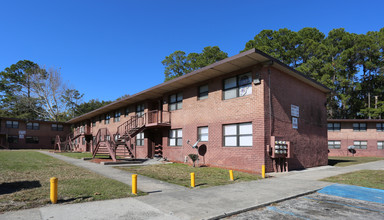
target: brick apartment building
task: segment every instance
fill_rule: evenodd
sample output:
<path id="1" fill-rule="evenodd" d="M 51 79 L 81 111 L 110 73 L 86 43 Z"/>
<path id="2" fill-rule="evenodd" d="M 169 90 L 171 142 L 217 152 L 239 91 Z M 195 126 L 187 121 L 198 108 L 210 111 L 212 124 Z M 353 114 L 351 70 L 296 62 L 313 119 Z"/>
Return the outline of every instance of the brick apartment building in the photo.
<path id="1" fill-rule="evenodd" d="M 60 138 L 65 139 L 70 132 L 70 125 L 66 123 L 59 122 L 55 122 L 36 120 L 29 120 L 10 118 L 0 118 L 0 147 L 8 149 L 53 149 L 55 138 L 58 134 Z"/>
<path id="2" fill-rule="evenodd" d="M 125 146 L 116 154 L 129 155 L 138 158 L 149 158 L 160 156 L 172 161 L 184 162 L 189 154 L 198 152 L 190 146 L 198 140 L 199 151 L 207 151 L 201 154 L 199 164 L 257 172 L 261 172 L 261 167 L 264 163 L 268 173 L 283 163 L 288 163 L 290 169 L 294 169 L 326 165 L 328 156 L 327 139 L 326 97 L 329 89 L 257 49 L 252 49 L 177 78 L 163 83 L 70 120 L 68 123 L 73 124 L 77 144 L 82 151 L 94 150 L 115 144 L 124 138 Z"/>
<path id="3" fill-rule="evenodd" d="M 328 119 L 328 138 L 329 156 L 367 156 L 384 157 L 384 119 Z"/>

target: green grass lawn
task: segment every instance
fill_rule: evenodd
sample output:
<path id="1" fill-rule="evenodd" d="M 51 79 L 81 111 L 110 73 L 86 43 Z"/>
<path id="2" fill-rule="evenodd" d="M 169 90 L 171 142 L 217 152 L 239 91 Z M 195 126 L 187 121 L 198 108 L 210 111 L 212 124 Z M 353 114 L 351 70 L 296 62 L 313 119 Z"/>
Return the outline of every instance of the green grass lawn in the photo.
<path id="1" fill-rule="evenodd" d="M 50 177 L 58 177 L 58 203 L 72 203 L 99 200 L 119 198 L 131 196 L 131 187 L 115 180 L 109 179 L 97 174 L 81 168 L 72 165 L 35 151 L 0 151 L 0 212 L 37 207 L 50 203 L 49 195 L 50 191 Z M 139 195 L 144 194 L 140 192 Z"/>
<path id="2" fill-rule="evenodd" d="M 329 157 L 328 160 L 328 165 L 340 167 L 343 167 L 357 164 L 371 162 L 384 159 L 383 157 Z"/>
<path id="3" fill-rule="evenodd" d="M 195 172 L 195 177 L 196 187 L 206 187 L 229 184 L 235 182 L 257 180 L 262 178 L 258 175 L 241 172 L 234 171 L 234 177 L 235 181 L 230 181 L 229 176 L 229 171 L 225 169 L 216 168 L 210 167 L 195 167 L 189 166 L 185 164 L 174 163 L 172 164 L 155 165 L 147 166 L 123 167 L 119 167 L 119 169 L 125 170 L 130 172 L 160 180 L 171 183 L 176 184 L 183 186 L 190 187 L 190 173 Z"/>
<path id="4" fill-rule="evenodd" d="M 372 188 L 383 189 L 384 191 L 384 171 L 382 170 L 362 170 L 354 172 L 353 172 L 327 178 L 321 180 L 323 181 L 332 182 L 336 183 L 353 185 L 367 187 Z"/>

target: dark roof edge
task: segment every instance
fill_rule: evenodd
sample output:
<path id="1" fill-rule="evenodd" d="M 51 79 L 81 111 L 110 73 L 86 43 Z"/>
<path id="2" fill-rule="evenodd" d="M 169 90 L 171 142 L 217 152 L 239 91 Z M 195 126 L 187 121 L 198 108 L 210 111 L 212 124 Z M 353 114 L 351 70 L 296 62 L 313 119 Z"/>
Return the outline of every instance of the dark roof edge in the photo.
<path id="1" fill-rule="evenodd" d="M 0 117 L 0 119 L 9 120 L 16 120 L 20 121 L 33 122 L 39 122 L 54 123 L 69 124 L 68 122 L 54 121 L 41 120 L 35 119 L 24 119 L 18 118 L 4 117 Z"/>

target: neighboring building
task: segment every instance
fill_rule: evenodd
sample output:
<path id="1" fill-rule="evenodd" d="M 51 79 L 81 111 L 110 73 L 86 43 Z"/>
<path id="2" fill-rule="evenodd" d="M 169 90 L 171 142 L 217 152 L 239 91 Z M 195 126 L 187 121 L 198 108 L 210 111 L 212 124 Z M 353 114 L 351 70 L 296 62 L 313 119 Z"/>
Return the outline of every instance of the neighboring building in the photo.
<path id="1" fill-rule="evenodd" d="M 328 119 L 328 140 L 329 156 L 365 156 L 384 157 L 384 119 Z"/>
<path id="2" fill-rule="evenodd" d="M 65 139 L 70 132 L 70 125 L 66 123 L 60 122 L 56 122 L 36 120 L 29 120 L 10 118 L 0 118 L 0 145 L 2 148 L 13 149 L 53 149 L 56 135 L 59 135 L 61 139 Z"/>
<path id="3" fill-rule="evenodd" d="M 183 162 L 189 154 L 198 152 L 186 143 L 189 139 L 192 145 L 199 139 L 199 146 L 205 144 L 207 150 L 204 157 L 200 156 L 200 164 L 256 172 L 261 172 L 262 165 L 266 165 L 267 173 L 274 170 L 273 163 L 278 164 L 283 161 L 287 161 L 290 169 L 295 169 L 326 165 L 328 156 L 327 139 L 326 97 L 329 89 L 277 60 L 256 49 L 252 49 L 151 88 L 70 120 L 67 122 L 74 125 L 75 132 L 79 131 L 77 141 L 83 151 L 88 150 L 92 138 L 97 146 L 103 140 L 119 139 L 118 137 L 126 137 L 127 149 L 137 158 L 151 158 L 155 156 L 162 156 L 172 161 Z M 281 150 L 281 158 L 271 159 L 269 146 L 276 136 L 276 141 L 289 141 L 291 147 L 289 156 L 286 150 Z M 134 82 L 127 81 L 127 87 Z M 290 159 L 283 159 L 290 156 Z"/>

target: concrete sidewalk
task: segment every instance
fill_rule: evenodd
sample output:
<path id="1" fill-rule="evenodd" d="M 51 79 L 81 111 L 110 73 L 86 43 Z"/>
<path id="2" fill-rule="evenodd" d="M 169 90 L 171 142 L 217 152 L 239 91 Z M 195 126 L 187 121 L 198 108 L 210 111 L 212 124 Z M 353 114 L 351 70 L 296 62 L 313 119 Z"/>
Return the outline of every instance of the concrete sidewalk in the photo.
<path id="1" fill-rule="evenodd" d="M 75 204 L 61 205 L 50 205 L 39 208 L 14 212 L 10 212 L 0 215 L 0 219 L 102 219 L 206 219 L 223 217 L 229 214 L 233 214 L 292 198 L 314 192 L 332 183 L 322 182 L 317 180 L 322 178 L 363 169 L 384 169 L 384 160 L 374 162 L 346 167 L 326 167 L 314 168 L 301 171 L 294 171 L 289 173 L 276 175 L 276 177 L 257 181 L 239 183 L 221 186 L 199 189 L 168 190 L 161 193 L 153 193 L 146 196 Z"/>
<path id="2" fill-rule="evenodd" d="M 131 180 L 132 173 L 114 168 L 109 166 L 99 164 L 88 161 L 72 158 L 58 154 L 45 151 L 39 151 L 39 152 L 53 157 L 74 165 L 80 167 L 84 168 L 99 174 L 112 179 L 119 181 L 128 185 L 131 185 L 132 179 Z M 170 192 L 187 190 L 187 188 L 177 185 L 172 184 L 158 180 L 157 180 L 143 176 L 138 176 L 139 181 L 138 188 L 140 190 L 149 193 L 154 193 L 165 192 L 172 191 Z"/>

